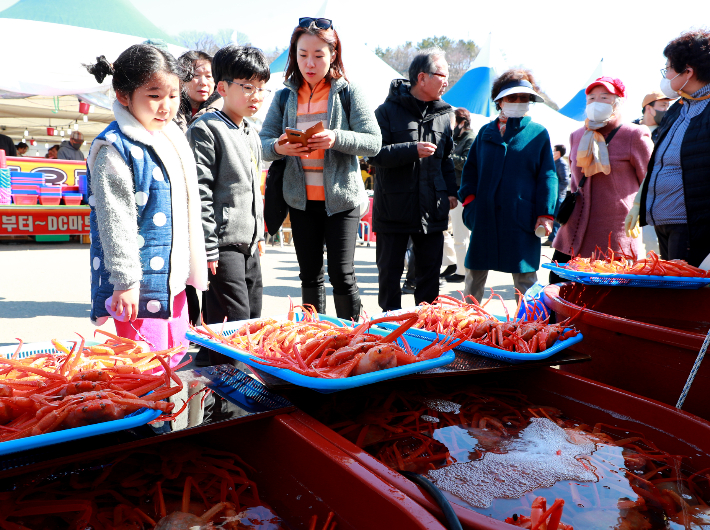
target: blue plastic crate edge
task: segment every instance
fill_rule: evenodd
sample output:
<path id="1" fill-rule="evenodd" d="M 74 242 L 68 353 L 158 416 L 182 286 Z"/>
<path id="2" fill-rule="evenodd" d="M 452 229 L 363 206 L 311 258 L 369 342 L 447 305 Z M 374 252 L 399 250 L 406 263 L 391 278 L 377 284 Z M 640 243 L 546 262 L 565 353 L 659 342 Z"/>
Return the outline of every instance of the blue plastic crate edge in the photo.
<path id="1" fill-rule="evenodd" d="M 144 425 L 160 416 L 161 411 L 143 408 L 121 419 L 43 434 L 0 443 L 0 456 L 74 440 L 138 427 Z"/>
<path id="2" fill-rule="evenodd" d="M 579 333 L 576 336 L 568 338 L 563 341 L 557 341 L 551 346 L 542 352 L 532 354 L 524 353 L 511 352 L 473 342 L 467 341 L 456 347 L 455 350 L 473 354 L 492 358 L 514 364 L 532 361 L 543 360 L 574 344 L 580 342 L 583 338 L 583 334 Z M 430 331 L 411 328 L 404 333 L 404 337 L 415 337 L 425 340 L 432 341 L 444 336 Z M 395 324 L 385 323 L 380 323 L 376 325 L 391 331 L 397 327 Z"/>

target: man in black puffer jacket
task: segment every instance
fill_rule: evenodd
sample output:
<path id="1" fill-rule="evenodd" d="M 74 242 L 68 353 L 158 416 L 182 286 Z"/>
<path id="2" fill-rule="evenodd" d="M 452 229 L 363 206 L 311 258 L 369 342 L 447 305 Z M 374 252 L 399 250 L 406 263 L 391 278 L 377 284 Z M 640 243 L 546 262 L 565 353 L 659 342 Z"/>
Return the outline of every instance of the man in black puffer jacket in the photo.
<path id="1" fill-rule="evenodd" d="M 403 79 L 393 80 L 386 101 L 375 112 L 382 134 L 382 150 L 370 162 L 378 168 L 375 183 L 373 211 L 373 231 L 377 233 L 376 257 L 379 275 L 379 305 L 384 311 L 401 308 L 401 290 L 400 281 L 408 239 L 412 238 L 416 264 L 416 278 L 415 303 L 432 302 L 439 294 L 439 273 L 443 252 L 443 231 L 447 229 L 449 210 L 457 205 L 454 164 L 450 156 L 453 146 L 451 127 L 452 107 L 440 99 L 448 83 L 448 67 L 442 50 L 427 50 L 419 53 L 412 62 L 409 69 L 410 82 Z"/>

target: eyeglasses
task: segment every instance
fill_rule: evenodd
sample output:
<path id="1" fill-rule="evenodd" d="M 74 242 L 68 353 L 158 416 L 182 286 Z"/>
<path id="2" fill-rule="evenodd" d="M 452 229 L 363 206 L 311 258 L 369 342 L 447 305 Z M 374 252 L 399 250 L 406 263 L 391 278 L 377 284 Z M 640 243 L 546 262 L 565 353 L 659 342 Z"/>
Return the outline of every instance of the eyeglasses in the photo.
<path id="1" fill-rule="evenodd" d="M 432 72 L 428 74 L 430 75 L 439 77 L 443 79 L 448 79 L 450 75 L 437 72 Z"/>
<path id="2" fill-rule="evenodd" d="M 665 78 L 668 71 L 668 68 L 664 68 L 660 70 L 661 73 L 663 78 Z M 679 75 L 687 71 L 687 67 L 686 69 L 679 73 L 677 74 Z"/>
<path id="3" fill-rule="evenodd" d="M 332 28 L 333 24 L 331 19 L 321 18 L 305 17 L 301 17 L 299 20 L 299 26 L 305 29 L 309 28 L 311 24 L 315 23 L 316 27 L 323 30 L 327 30 Z"/>
<path id="4" fill-rule="evenodd" d="M 228 81 L 224 81 L 229 85 L 233 84 L 241 86 L 243 93 L 248 97 L 250 97 L 256 92 L 261 99 L 265 98 L 272 92 L 270 89 L 258 88 L 250 84 L 240 83 L 232 81 Z"/>
<path id="5" fill-rule="evenodd" d="M 530 102 L 530 94 L 510 94 L 512 95 L 507 95 L 503 97 L 504 102 L 514 103 L 519 102 L 523 103 Z"/>

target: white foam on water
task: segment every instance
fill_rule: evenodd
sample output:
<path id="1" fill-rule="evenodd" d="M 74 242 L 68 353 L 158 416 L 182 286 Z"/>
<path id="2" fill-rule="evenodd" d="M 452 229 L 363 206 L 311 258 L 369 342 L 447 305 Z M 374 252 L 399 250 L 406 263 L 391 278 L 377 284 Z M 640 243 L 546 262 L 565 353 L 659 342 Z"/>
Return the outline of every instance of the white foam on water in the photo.
<path id="1" fill-rule="evenodd" d="M 422 400 L 422 403 L 429 408 L 440 412 L 449 413 L 459 414 L 461 405 L 454 402 L 436 398 L 429 398 Z"/>
<path id="2" fill-rule="evenodd" d="M 547 418 L 532 418 L 531 424 L 520 433 L 520 437 L 504 444 L 506 454 L 486 453 L 482 459 L 453 465 L 429 472 L 428 476 L 436 486 L 462 499 L 472 506 L 483 508 L 489 507 L 495 498 L 518 498 L 538 488 L 550 487 L 559 481 L 591 482 L 597 480 L 596 475 L 574 457 L 581 455 L 591 455 L 596 445 L 585 436 L 576 436 L 574 443 L 564 430 Z"/>
<path id="3" fill-rule="evenodd" d="M 423 421 L 432 423 L 436 423 L 440 422 L 439 418 L 433 417 L 435 416 L 425 415 L 421 415 L 420 418 Z"/>

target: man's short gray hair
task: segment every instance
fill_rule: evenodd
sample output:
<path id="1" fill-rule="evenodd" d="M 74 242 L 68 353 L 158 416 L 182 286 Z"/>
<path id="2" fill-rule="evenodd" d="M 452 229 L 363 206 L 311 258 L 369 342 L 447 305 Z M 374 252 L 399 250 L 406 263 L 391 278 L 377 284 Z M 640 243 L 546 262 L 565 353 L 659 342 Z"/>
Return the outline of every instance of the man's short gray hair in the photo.
<path id="1" fill-rule="evenodd" d="M 439 58 L 445 58 L 445 51 L 439 48 L 434 47 L 419 51 L 412 61 L 409 68 L 409 78 L 412 86 L 416 85 L 420 73 L 424 73 L 431 74 L 435 72 L 434 62 Z"/>

